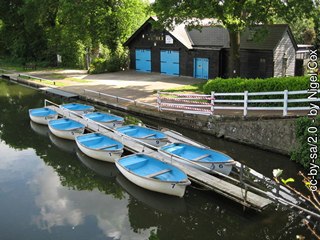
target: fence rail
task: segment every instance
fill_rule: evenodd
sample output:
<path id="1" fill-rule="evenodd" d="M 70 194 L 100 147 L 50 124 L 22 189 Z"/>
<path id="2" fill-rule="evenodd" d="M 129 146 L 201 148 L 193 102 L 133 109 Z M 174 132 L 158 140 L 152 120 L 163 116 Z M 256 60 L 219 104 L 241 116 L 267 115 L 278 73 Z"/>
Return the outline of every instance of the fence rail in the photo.
<path id="1" fill-rule="evenodd" d="M 162 92 L 158 91 L 157 96 L 157 100 L 158 110 L 161 111 L 165 110 L 174 111 L 184 112 L 189 113 L 205 115 L 214 115 L 214 98 L 212 95 L 196 94 L 180 94 L 168 92 Z"/>
<path id="2" fill-rule="evenodd" d="M 117 104 L 118 103 L 120 99 L 122 101 L 131 103 L 135 105 L 142 105 L 147 106 L 153 108 L 158 108 L 158 106 L 156 105 L 143 102 L 127 98 L 125 98 L 117 96 L 104 93 L 92 90 L 86 89 L 84 89 L 84 95 L 87 96 L 87 93 L 91 93 L 97 95 L 99 97 L 103 96 L 111 98 L 116 100 Z"/>
<path id="3" fill-rule="evenodd" d="M 247 116 L 249 111 L 282 111 L 283 116 L 288 116 L 288 111 L 307 110 L 311 107 L 309 106 L 288 106 L 289 104 L 296 103 L 301 103 L 320 102 L 320 98 L 308 98 L 307 96 L 304 98 L 291 98 L 295 95 L 309 94 L 307 90 L 297 91 L 293 91 L 283 90 L 285 91 L 263 92 L 251 92 L 245 91 L 241 93 L 218 93 L 212 92 L 211 95 L 191 94 L 179 94 L 168 92 L 158 92 L 157 97 L 157 103 L 159 111 L 165 110 L 176 111 L 182 111 L 188 113 L 204 114 L 206 115 L 210 114 L 213 115 L 215 110 L 243 110 L 243 116 Z M 257 96 L 274 96 L 274 98 L 258 99 L 253 99 Z M 274 106 L 256 106 L 263 103 L 267 103 L 271 105 L 274 103 Z M 237 99 L 227 99 L 231 97 L 232 98 L 236 97 Z M 282 107 L 278 105 L 282 103 Z M 283 97 L 279 98 L 282 94 Z"/>
<path id="4" fill-rule="evenodd" d="M 209 95 L 203 94 L 180 94 L 169 92 L 164 92 L 158 91 L 156 104 L 152 104 L 104 93 L 88 89 L 84 89 L 84 95 L 88 97 L 89 93 L 99 97 L 105 96 L 116 100 L 117 104 L 120 101 L 127 102 L 135 105 L 139 105 L 158 109 L 158 111 L 171 111 L 189 113 L 203 115 L 213 115 L 215 110 L 239 110 L 243 112 L 243 116 L 247 116 L 249 111 L 282 111 L 282 116 L 287 116 L 289 111 L 298 111 L 309 110 L 310 108 L 309 104 L 302 106 L 288 106 L 291 104 L 296 103 L 300 103 L 320 102 L 318 97 L 312 99 L 307 97 L 308 92 L 307 90 L 297 91 L 290 91 L 258 92 L 250 92 L 246 91 L 241 93 L 217 93 L 213 92 Z M 253 99 L 257 96 L 276 96 L 271 99 Z M 294 95 L 302 95 L 305 94 L 306 98 L 293 98 Z M 264 104 L 264 102 L 272 106 L 259 106 L 259 104 Z M 239 99 L 227 99 L 235 97 Z"/>

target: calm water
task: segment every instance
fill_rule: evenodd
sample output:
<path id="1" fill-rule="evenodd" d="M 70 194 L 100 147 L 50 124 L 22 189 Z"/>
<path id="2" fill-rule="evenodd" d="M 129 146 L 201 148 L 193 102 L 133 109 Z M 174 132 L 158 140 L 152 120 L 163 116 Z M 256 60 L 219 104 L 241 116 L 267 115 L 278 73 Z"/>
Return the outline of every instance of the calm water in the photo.
<path id="1" fill-rule="evenodd" d="M 74 142 L 59 139 L 50 134 L 47 127 L 31 123 L 28 116 L 28 108 L 42 107 L 45 96 L 34 90 L 0 80 L 0 236 L 0 240 L 37 239 L 144 239 L 162 240 L 213 239 L 295 239 L 297 234 L 302 234 L 311 239 L 304 227 L 300 227 L 300 217 L 280 207 L 273 206 L 262 213 L 251 211 L 243 212 L 242 207 L 214 193 L 189 187 L 183 200 L 147 191 L 135 186 L 120 175 L 114 165 L 101 162 L 88 158 L 79 152 Z M 181 129 L 176 129 L 206 144 L 228 153 L 236 159 L 245 163 L 270 176 L 272 169 L 276 167 L 284 168 L 289 175 L 294 175 L 298 169 L 296 165 L 283 156 L 232 143 Z M 157 123 L 147 122 L 156 126 Z"/>

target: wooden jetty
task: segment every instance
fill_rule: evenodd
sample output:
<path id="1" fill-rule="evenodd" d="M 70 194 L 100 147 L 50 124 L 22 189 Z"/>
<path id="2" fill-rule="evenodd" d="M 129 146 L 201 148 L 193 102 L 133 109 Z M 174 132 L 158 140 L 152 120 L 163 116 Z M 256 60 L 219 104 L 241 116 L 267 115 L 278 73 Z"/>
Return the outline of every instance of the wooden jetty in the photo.
<path id="1" fill-rule="evenodd" d="M 248 208 L 251 208 L 260 211 L 273 202 L 273 201 L 252 191 L 248 190 L 248 188 L 238 186 L 225 180 L 196 169 L 182 164 L 176 161 L 174 161 L 170 158 L 159 153 L 156 148 L 153 147 L 130 137 L 121 135 L 114 130 L 106 128 L 106 127 L 92 120 L 85 120 L 79 115 L 67 110 L 59 108 L 55 103 L 45 100 L 45 106 L 49 107 L 58 112 L 62 116 L 75 120 L 84 124 L 89 131 L 100 132 L 123 143 L 126 149 L 134 153 L 142 152 L 146 154 L 177 166 L 183 170 L 193 182 L 195 182 L 204 187 L 239 203 Z M 173 138 L 173 136 L 183 139 L 183 136 L 172 132 L 170 137 Z"/>
<path id="2" fill-rule="evenodd" d="M 25 76 L 31 78 L 35 78 L 39 80 L 42 80 L 51 81 L 47 79 L 44 79 L 28 75 L 12 73 L 9 74 L 2 74 L 1 77 L 8 80 L 23 84 L 29 86 L 34 87 L 42 91 L 47 94 L 47 93 L 52 94 L 65 98 L 71 99 L 75 99 L 79 98 L 79 95 L 61 90 L 56 88 L 48 87 L 43 87 L 43 85 L 38 85 L 40 84 L 30 82 L 23 79 L 19 76 Z"/>
<path id="3" fill-rule="evenodd" d="M 47 87 L 40 87 L 42 88 L 38 88 L 46 93 L 48 93 L 60 96 L 66 98 L 79 98 L 79 95 L 72 93 L 60 90 L 55 88 Z"/>

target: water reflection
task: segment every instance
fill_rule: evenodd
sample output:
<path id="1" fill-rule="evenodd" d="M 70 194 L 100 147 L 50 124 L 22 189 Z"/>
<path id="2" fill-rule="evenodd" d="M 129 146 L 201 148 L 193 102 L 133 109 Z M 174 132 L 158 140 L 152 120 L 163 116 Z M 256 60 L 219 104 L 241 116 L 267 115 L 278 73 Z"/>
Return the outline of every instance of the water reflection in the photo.
<path id="1" fill-rule="evenodd" d="M 71 140 L 63 139 L 56 136 L 49 131 L 49 138 L 50 140 L 53 144 L 55 146 L 61 150 L 70 153 L 74 153 L 76 151 L 77 147 L 76 142 Z"/>
<path id="2" fill-rule="evenodd" d="M 100 176 L 110 178 L 112 178 L 119 174 L 119 172 L 114 163 L 110 163 L 96 160 L 91 158 L 87 156 L 78 149 L 76 150 L 76 154 L 80 161 L 87 167 L 96 173 Z"/>
<path id="3" fill-rule="evenodd" d="M 48 135 L 48 127 L 31 124 L 28 115 L 28 108 L 42 107 L 45 96 L 33 90 L 0 81 L 0 209 L 1 213 L 0 224 L 1 239 L 148 239 L 151 235 L 160 239 L 282 239 L 294 239 L 296 234 L 303 234 L 311 239 L 305 229 L 299 225 L 299 217 L 282 208 L 271 208 L 261 214 L 250 211 L 243 212 L 241 206 L 214 193 L 188 188 L 184 199 L 175 199 L 141 189 L 117 174 L 117 170 L 111 165 L 88 158 L 78 151 L 75 143 Z M 281 164 L 289 171 L 295 171 L 296 165 L 289 162 L 283 156 L 266 152 L 181 129 L 175 129 L 213 147 L 225 151 L 236 159 L 243 161 L 249 160 L 250 165 L 269 172 L 269 168 Z"/>
<path id="4" fill-rule="evenodd" d="M 138 233 L 132 231 L 130 227 L 130 222 L 128 218 L 128 211 L 127 206 L 129 197 L 125 195 L 121 200 L 115 198 L 111 195 L 102 194 L 99 190 L 95 189 L 91 191 L 77 191 L 64 188 L 60 183 L 59 177 L 52 168 L 44 168 L 36 174 L 34 178 L 30 184 L 37 194 L 35 198 L 36 205 L 39 209 L 39 214 L 33 218 L 33 222 L 42 230 L 46 230 L 51 231 L 54 227 L 63 226 L 70 226 L 73 230 L 81 225 L 93 220 L 89 220 L 94 216 L 97 225 L 106 237 L 114 239 L 147 239 L 152 229 L 143 230 Z"/>
<path id="5" fill-rule="evenodd" d="M 184 198 L 179 198 L 165 195 L 155 192 L 150 191 L 142 188 L 132 183 L 126 179 L 123 175 L 119 174 L 116 179 L 117 181 L 123 189 L 135 199 L 148 206 L 156 210 L 163 212 L 172 214 L 173 213 L 177 213 L 181 214 L 186 213 L 187 209 Z"/>
<path id="6" fill-rule="evenodd" d="M 45 125 L 38 124 L 30 120 L 30 126 L 33 131 L 37 134 L 44 136 L 48 136 L 50 131 L 48 127 Z"/>

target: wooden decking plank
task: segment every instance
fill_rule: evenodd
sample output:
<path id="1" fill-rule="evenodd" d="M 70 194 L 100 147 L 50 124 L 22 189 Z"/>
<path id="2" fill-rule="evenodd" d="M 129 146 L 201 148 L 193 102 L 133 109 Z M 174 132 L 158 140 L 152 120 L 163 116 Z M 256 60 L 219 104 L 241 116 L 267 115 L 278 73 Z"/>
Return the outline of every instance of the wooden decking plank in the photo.
<path id="1" fill-rule="evenodd" d="M 223 192 L 226 197 L 231 196 L 237 199 L 242 200 L 242 203 L 244 203 L 243 198 L 245 190 L 241 188 L 223 180 L 214 176 L 203 172 L 199 170 L 194 168 L 188 167 L 179 162 L 173 161 L 168 157 L 164 156 L 157 152 L 154 152 L 151 156 L 165 161 L 177 166 L 181 169 L 188 175 L 191 180 L 194 180 L 199 183 L 204 183 L 201 185 L 205 185 L 210 188 L 219 192 Z M 268 205 L 272 203 L 272 201 L 268 199 L 258 195 L 250 191 L 247 191 L 247 197 L 246 202 L 250 205 L 257 209 L 263 209 Z"/>

